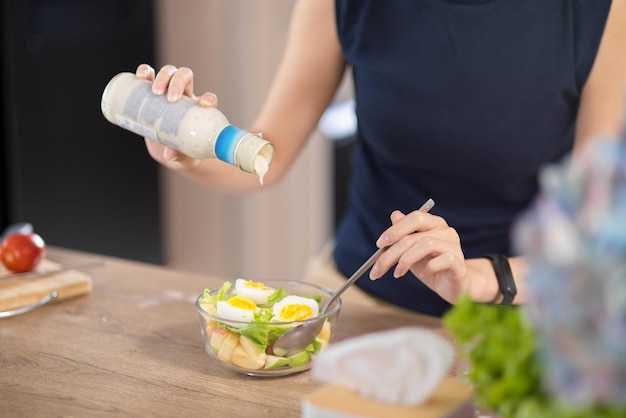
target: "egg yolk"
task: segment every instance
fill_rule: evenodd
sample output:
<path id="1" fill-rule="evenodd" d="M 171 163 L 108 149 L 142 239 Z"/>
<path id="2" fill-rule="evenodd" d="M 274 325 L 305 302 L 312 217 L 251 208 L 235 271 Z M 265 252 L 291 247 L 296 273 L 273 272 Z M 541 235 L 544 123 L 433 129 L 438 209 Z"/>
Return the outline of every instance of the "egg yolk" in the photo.
<path id="1" fill-rule="evenodd" d="M 282 308 L 280 312 L 280 317 L 283 321 L 287 322 L 298 321 L 310 318 L 313 316 L 313 311 L 309 305 L 303 304 L 289 304 Z"/>
<path id="2" fill-rule="evenodd" d="M 237 308 L 247 310 L 255 310 L 256 308 L 256 304 L 250 299 L 246 297 L 242 296 L 234 296 L 229 299 L 226 302 L 230 305 Z"/>
<path id="3" fill-rule="evenodd" d="M 263 290 L 270 290 L 272 289 L 259 282 L 255 282 L 251 280 L 247 280 L 249 281 L 245 282 L 245 287 L 250 288 L 258 289 Z"/>

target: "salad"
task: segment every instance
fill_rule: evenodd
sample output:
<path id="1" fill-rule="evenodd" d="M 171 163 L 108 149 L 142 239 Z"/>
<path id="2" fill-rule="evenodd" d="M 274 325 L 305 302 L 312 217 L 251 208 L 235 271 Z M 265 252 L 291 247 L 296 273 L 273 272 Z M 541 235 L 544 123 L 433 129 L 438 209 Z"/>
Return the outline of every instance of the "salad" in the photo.
<path id="1" fill-rule="evenodd" d="M 208 352 L 224 362 L 249 370 L 269 370 L 283 368 L 296 368 L 308 364 L 319 352 L 327 347 L 332 335 L 331 323 L 326 318 L 323 328 L 313 342 L 303 349 L 295 352 L 278 352 L 272 347 L 277 338 L 298 324 L 297 322 L 319 316 L 321 296 L 317 295 L 291 295 L 282 287 L 273 288 L 262 283 L 239 278 L 234 283 L 225 281 L 217 291 L 206 289 L 198 300 L 198 306 L 205 312 L 201 312 L 202 330 Z"/>

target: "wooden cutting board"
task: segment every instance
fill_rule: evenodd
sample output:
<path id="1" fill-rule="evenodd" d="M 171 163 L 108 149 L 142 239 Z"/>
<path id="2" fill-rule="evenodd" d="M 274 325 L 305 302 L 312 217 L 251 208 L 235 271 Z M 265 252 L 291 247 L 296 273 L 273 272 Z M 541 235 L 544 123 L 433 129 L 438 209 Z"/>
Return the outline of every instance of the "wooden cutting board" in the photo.
<path id="1" fill-rule="evenodd" d="M 57 297 L 49 303 L 54 303 L 89 293 L 92 289 L 92 282 L 91 277 L 84 273 L 77 270 L 67 270 L 36 277 L 19 277 L 0 280 L 0 313 L 28 306 L 35 304 L 53 292 L 57 292 Z M 49 260 L 43 260 L 37 269 L 44 271 L 56 268 L 61 267 L 59 264 Z M 0 265 L 0 277 L 10 272 Z"/>
<path id="2" fill-rule="evenodd" d="M 439 386 L 425 403 L 420 405 L 408 406 L 385 404 L 359 395 L 353 389 L 337 384 L 324 386 L 304 399 L 302 406 L 303 410 L 302 418 L 386 418 L 390 417 L 397 418 L 471 418 L 475 416 L 474 409 L 472 402 L 473 390 L 470 386 L 451 377 L 443 378 Z"/>

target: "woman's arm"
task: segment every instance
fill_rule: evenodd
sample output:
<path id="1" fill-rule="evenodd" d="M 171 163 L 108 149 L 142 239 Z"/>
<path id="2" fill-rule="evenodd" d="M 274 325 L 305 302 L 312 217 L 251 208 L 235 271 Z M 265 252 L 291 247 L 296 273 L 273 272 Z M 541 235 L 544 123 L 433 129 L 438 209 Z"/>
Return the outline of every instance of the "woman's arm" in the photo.
<path id="1" fill-rule="evenodd" d="M 305 144 L 333 97 L 343 75 L 345 64 L 337 37 L 333 0 L 299 0 L 295 5 L 292 14 L 286 47 L 279 68 L 263 105 L 253 125 L 247 129 L 251 132 L 259 132 L 275 146 L 274 158 L 264 184 L 273 184 L 284 176 Z M 261 188 L 256 177 L 216 160 L 195 160 L 147 139 L 146 144 L 152 157 L 163 164 L 202 184 L 228 191 L 246 191 Z M 190 69 L 165 66 L 156 74 L 143 64 L 137 71 L 138 76 L 150 79 L 155 78 L 153 89 L 160 94 L 168 94 L 169 100 L 177 100 L 183 94 L 193 96 L 193 75 Z M 217 106 L 217 98 L 211 92 L 199 96 L 199 103 L 204 106 Z"/>
<path id="2" fill-rule="evenodd" d="M 620 0 L 613 0 L 601 42 L 591 71 L 582 92 L 577 122 L 574 156 L 581 154 L 590 142 L 603 137 L 617 138 L 623 129 L 626 100 L 626 1 Z"/>

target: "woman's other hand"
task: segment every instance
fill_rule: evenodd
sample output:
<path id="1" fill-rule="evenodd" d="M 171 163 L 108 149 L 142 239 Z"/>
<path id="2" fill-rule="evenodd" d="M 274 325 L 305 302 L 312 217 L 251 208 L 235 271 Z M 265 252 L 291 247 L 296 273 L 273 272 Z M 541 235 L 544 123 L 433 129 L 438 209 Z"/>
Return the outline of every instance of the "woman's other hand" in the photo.
<path id="1" fill-rule="evenodd" d="M 463 293 L 468 293 L 472 299 L 479 301 L 491 301 L 498 297 L 498 289 L 492 267 L 487 259 L 466 260 L 461 247 L 460 237 L 455 229 L 449 226 L 442 217 L 416 210 L 407 214 L 395 210 L 390 216 L 392 225 L 382 233 L 377 242 L 378 247 L 389 247 L 377 261 L 370 272 L 370 278 L 374 280 L 379 278 L 394 266 L 393 274 L 397 279 L 410 271 L 423 282 L 448 302 L 455 303 Z"/>

